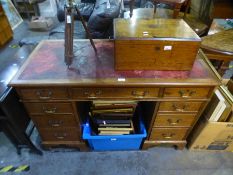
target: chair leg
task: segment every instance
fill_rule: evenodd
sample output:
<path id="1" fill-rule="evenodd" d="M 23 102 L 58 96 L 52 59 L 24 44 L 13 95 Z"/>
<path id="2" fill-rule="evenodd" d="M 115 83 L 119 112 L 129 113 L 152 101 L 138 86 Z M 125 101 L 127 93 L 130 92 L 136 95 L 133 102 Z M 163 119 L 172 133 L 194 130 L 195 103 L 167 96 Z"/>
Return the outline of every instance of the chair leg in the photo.
<path id="1" fill-rule="evenodd" d="M 191 0 L 187 0 L 185 6 L 184 16 L 182 17 L 186 18 L 186 15 L 189 9 L 191 4 Z"/>
<path id="2" fill-rule="evenodd" d="M 178 4 L 178 3 L 174 5 L 174 7 L 173 12 L 174 10 L 173 14 L 173 18 L 177 18 L 179 14 L 182 4 Z"/>
<path id="3" fill-rule="evenodd" d="M 154 7 L 154 16 L 155 18 L 157 7 L 157 6 L 159 3 L 155 0 L 153 1 Z"/>

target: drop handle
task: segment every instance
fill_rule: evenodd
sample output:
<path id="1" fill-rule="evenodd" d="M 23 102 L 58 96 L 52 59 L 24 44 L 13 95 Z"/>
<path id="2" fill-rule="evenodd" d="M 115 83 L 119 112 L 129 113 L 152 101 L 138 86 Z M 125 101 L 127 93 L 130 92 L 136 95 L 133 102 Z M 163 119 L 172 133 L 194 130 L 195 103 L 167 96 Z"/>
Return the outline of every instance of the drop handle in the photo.
<path id="1" fill-rule="evenodd" d="M 180 123 L 181 121 L 181 119 L 177 119 L 176 121 L 171 120 L 173 119 L 168 119 L 167 122 L 171 125 L 176 125 Z"/>
<path id="2" fill-rule="evenodd" d="M 192 96 L 192 95 L 196 93 L 196 91 L 192 91 L 188 90 L 184 91 L 186 90 L 180 90 L 177 92 L 181 95 L 179 96 L 183 98 L 188 98 Z"/>
<path id="3" fill-rule="evenodd" d="M 85 90 L 84 95 L 88 96 L 88 98 L 97 98 L 97 96 L 102 94 L 102 91 L 100 90 L 98 90 L 94 92 L 90 92 L 86 91 Z"/>
<path id="4" fill-rule="evenodd" d="M 50 126 L 55 127 L 60 127 L 62 125 L 63 121 L 61 120 L 57 121 L 49 120 L 48 123 Z"/>
<path id="5" fill-rule="evenodd" d="M 56 112 L 57 109 L 58 108 L 54 107 L 50 109 L 46 109 L 46 107 L 43 107 L 43 109 L 44 113 L 51 114 L 57 113 Z"/>
<path id="6" fill-rule="evenodd" d="M 42 91 L 37 91 L 36 94 L 37 95 L 39 99 L 43 100 L 47 100 L 51 98 L 52 94 L 51 90 L 50 92 L 49 90 L 47 93 L 47 95 L 42 95 L 46 93 L 46 92 Z"/>
<path id="7" fill-rule="evenodd" d="M 66 133 L 60 134 L 55 133 L 54 135 L 57 139 L 61 139 L 61 140 L 65 138 L 67 135 Z"/>
<path id="8" fill-rule="evenodd" d="M 137 91 L 132 91 L 132 93 L 131 94 L 137 98 L 141 98 L 145 97 L 148 93 L 148 91 L 139 91 L 141 92 Z"/>
<path id="9" fill-rule="evenodd" d="M 167 139 L 171 139 L 175 134 L 173 133 L 169 133 L 171 134 L 162 134 L 163 138 Z"/>
<path id="10" fill-rule="evenodd" d="M 179 107 L 175 104 L 173 104 L 172 107 L 173 107 L 175 111 L 180 112 L 184 112 L 187 108 L 189 106 L 184 104 L 182 107 Z"/>

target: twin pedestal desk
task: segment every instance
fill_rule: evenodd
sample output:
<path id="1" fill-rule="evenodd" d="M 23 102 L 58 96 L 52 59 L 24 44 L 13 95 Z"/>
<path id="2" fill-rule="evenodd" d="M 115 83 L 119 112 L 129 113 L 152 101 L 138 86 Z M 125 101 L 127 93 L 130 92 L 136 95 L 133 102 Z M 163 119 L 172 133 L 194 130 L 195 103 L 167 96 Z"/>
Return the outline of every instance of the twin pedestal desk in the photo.
<path id="1" fill-rule="evenodd" d="M 88 40 L 79 40 L 74 42 L 75 57 L 72 65 L 68 69 L 64 62 L 64 41 L 52 40 L 41 42 L 33 52 L 18 73 L 10 83 L 16 90 L 29 115 L 35 124 L 41 137 L 42 144 L 46 149 L 55 146 L 71 146 L 84 150 L 89 147 L 82 138 L 82 124 L 85 122 L 88 115 L 90 103 L 95 100 L 125 101 L 130 100 L 137 101 L 143 111 L 141 115 L 145 124 L 147 132 L 147 137 L 142 144 L 142 148 L 144 149 L 158 145 L 168 145 L 175 146 L 179 149 L 184 148 L 188 136 L 208 102 L 214 89 L 219 83 L 217 78 L 203 59 L 202 52 L 198 53 L 197 57 L 191 71 L 116 71 L 114 68 L 114 42 L 105 40 L 94 41 L 99 54 L 96 55 Z"/>

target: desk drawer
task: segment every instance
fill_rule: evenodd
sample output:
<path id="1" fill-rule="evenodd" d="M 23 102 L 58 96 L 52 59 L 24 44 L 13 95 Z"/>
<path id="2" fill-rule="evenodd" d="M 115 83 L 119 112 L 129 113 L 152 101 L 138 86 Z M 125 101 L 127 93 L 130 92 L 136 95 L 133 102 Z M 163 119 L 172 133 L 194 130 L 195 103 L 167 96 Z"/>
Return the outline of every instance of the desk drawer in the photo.
<path id="1" fill-rule="evenodd" d="M 77 99 L 84 98 L 92 99 L 99 98 L 153 98 L 158 97 L 158 94 L 159 88 L 73 88 L 72 91 L 72 98 L 79 98 Z"/>
<path id="2" fill-rule="evenodd" d="M 159 112 L 198 112 L 200 107 L 201 106 L 203 102 L 182 102 L 174 101 L 172 102 L 161 102 L 159 108 Z"/>
<path id="3" fill-rule="evenodd" d="M 53 128 L 70 127 L 79 127 L 79 125 L 74 116 L 70 114 L 59 114 L 55 115 L 51 114 L 47 114 L 43 115 L 35 115 L 31 116 L 31 117 L 38 128 L 44 127 L 45 128 Z"/>
<path id="4" fill-rule="evenodd" d="M 188 130 L 187 128 L 153 128 L 151 133 L 150 140 L 183 140 Z"/>
<path id="5" fill-rule="evenodd" d="M 24 103 L 27 110 L 31 115 L 34 114 L 72 114 L 73 112 L 72 106 L 71 103 Z"/>
<path id="6" fill-rule="evenodd" d="M 64 99 L 68 99 L 68 93 L 66 88 L 23 88 L 19 90 L 18 90 L 21 97 L 21 99 L 26 100 L 53 100 L 60 99 L 58 100 Z"/>
<path id="7" fill-rule="evenodd" d="M 193 123 L 196 117 L 196 115 L 194 114 L 158 114 L 155 119 L 154 124 L 153 126 L 156 127 L 188 127 L 192 126 Z"/>
<path id="8" fill-rule="evenodd" d="M 171 97 L 188 98 L 207 98 L 209 93 L 210 88 L 165 88 L 164 95 L 164 97 Z"/>
<path id="9" fill-rule="evenodd" d="M 68 128 L 50 129 L 44 128 L 46 129 L 39 129 L 41 138 L 42 138 L 42 141 L 79 141 L 81 137 L 80 135 L 80 131 L 76 128 L 74 127 L 70 127 Z"/>

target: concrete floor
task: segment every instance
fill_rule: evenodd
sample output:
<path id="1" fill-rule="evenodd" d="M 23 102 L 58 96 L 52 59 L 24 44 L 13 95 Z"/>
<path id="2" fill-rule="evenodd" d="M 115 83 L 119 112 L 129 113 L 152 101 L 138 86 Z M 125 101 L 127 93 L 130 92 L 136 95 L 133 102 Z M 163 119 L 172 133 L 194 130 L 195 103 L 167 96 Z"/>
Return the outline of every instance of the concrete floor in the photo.
<path id="1" fill-rule="evenodd" d="M 182 150 L 176 150 L 173 148 L 167 148 L 157 147 L 144 151 L 127 151 L 105 152 L 80 152 L 70 149 L 57 149 L 50 151 L 43 151 L 43 156 L 41 156 L 30 153 L 28 149 L 23 149 L 21 155 L 18 155 L 14 146 L 9 141 L 3 133 L 0 133 L 0 167 L 2 167 L 10 165 L 17 166 L 26 164 L 30 166 L 30 170 L 28 172 L 16 173 L 3 173 L 6 174 L 45 175 L 74 175 L 121 175 L 177 175 L 232 175 L 233 173 L 233 153 L 220 153 L 198 152 L 193 152 L 186 149 Z M 24 23 L 15 30 L 14 40 L 7 44 L 5 48 L 0 50 L 1 64 L 18 50 L 7 47 L 12 44 L 17 44 L 18 41 L 24 37 L 31 36 L 43 36 L 49 34 L 45 32 L 32 32 L 27 30 L 27 25 Z"/>
<path id="2" fill-rule="evenodd" d="M 15 166 L 24 165 L 29 165 L 30 169 L 29 171 L 16 174 L 34 175 L 86 175 L 165 175 L 229 175 L 233 174 L 233 153 L 218 153 L 198 152 L 194 152 L 186 150 L 176 150 L 172 148 L 165 148 L 157 147 L 144 151 L 126 151 L 104 152 L 80 152 L 73 150 L 69 150 L 43 151 L 43 156 L 36 155 L 31 153 L 26 149 L 22 149 L 22 155 L 17 155 L 14 147 L 3 134 L 0 134 L 0 167 L 11 165 Z M 15 174 L 17 173 L 3 173 L 6 174 Z"/>

